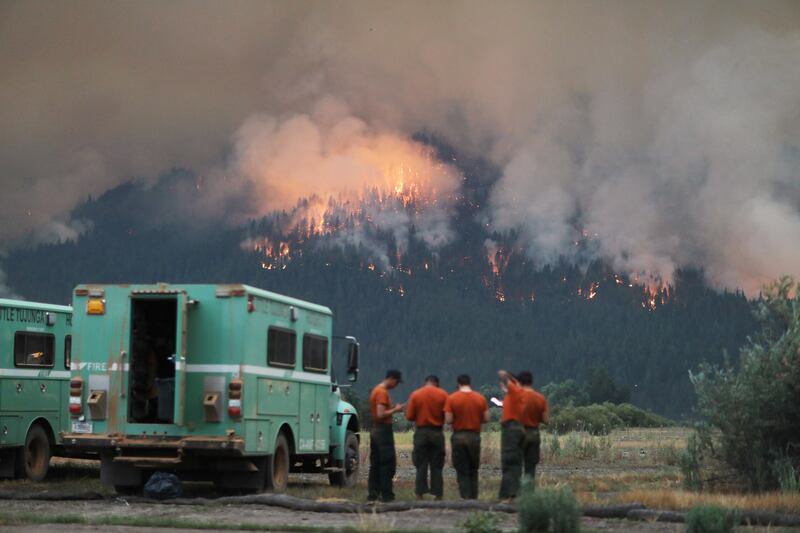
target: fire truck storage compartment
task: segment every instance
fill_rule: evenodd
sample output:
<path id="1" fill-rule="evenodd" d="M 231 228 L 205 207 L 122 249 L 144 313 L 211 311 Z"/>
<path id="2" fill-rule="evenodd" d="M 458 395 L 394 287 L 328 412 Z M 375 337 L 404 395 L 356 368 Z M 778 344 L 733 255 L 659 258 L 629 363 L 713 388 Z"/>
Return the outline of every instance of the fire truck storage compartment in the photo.
<path id="1" fill-rule="evenodd" d="M 132 326 L 130 343 L 131 351 L 129 378 L 128 420 L 132 423 L 161 423 L 168 424 L 173 422 L 174 407 L 175 364 L 177 325 L 177 308 L 178 302 L 176 298 L 134 298 L 131 303 Z"/>

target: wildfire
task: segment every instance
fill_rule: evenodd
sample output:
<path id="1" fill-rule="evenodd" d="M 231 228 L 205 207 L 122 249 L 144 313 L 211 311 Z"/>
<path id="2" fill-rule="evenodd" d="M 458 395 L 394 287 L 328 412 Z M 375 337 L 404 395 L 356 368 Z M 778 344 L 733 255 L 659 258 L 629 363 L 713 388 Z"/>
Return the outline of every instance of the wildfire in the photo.
<path id="1" fill-rule="evenodd" d="M 276 244 L 266 237 L 261 239 L 248 239 L 242 243 L 242 248 L 253 251 L 261 256 L 261 269 L 270 270 L 286 269 L 288 264 L 292 261 L 291 248 L 289 242 L 280 241 Z"/>
<path id="2" fill-rule="evenodd" d="M 597 295 L 597 290 L 599 286 L 599 282 L 592 282 L 589 288 L 587 295 L 587 299 L 591 300 L 595 298 Z"/>
<path id="3" fill-rule="evenodd" d="M 671 295 L 669 285 L 654 284 L 649 286 L 646 285 L 643 290 L 643 294 L 642 307 L 647 310 L 654 311 L 658 306 L 662 306 L 668 303 Z"/>
<path id="4" fill-rule="evenodd" d="M 497 286 L 495 293 L 496 300 L 502 303 L 506 301 L 506 298 L 504 290 L 501 286 Z"/>
<path id="5" fill-rule="evenodd" d="M 490 239 L 487 239 L 484 244 L 487 254 L 486 258 L 489 265 L 494 276 L 498 277 L 502 275 L 509 263 L 510 259 L 510 254 L 507 252 L 496 243 Z"/>

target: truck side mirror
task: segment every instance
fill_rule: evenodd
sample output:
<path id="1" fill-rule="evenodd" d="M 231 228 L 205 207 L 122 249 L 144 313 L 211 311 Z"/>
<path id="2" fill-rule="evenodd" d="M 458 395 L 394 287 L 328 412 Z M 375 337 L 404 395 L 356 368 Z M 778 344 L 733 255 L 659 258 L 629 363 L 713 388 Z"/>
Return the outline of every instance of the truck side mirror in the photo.
<path id="1" fill-rule="evenodd" d="M 351 382 L 356 382 L 358 377 L 359 367 L 359 357 L 360 345 L 356 342 L 349 343 L 348 351 L 347 368 L 348 380 Z"/>

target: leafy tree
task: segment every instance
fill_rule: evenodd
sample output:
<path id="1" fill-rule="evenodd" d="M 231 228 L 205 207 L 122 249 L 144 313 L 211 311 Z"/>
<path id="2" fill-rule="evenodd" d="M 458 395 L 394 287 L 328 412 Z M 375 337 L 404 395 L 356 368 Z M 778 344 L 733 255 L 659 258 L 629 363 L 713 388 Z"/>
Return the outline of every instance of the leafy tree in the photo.
<path id="1" fill-rule="evenodd" d="M 568 379 L 560 383 L 550 383 L 542 388 L 541 392 L 547 398 L 551 412 L 557 412 L 564 408 L 584 406 L 589 404 L 589 396 L 585 388 L 574 379 Z"/>
<path id="2" fill-rule="evenodd" d="M 704 363 L 691 377 L 697 392 L 700 411 L 709 424 L 698 428 L 703 437 L 697 441 L 707 443 L 706 452 L 714 454 L 741 475 L 751 489 L 768 489 L 779 485 L 779 468 L 785 472 L 787 460 L 796 472 L 800 463 L 800 353 L 800 285 L 786 277 L 767 286 L 756 308 L 756 315 L 762 328 L 741 350 L 738 369 L 729 362 L 720 367 Z M 715 429 L 718 433 L 717 448 L 711 438 Z"/>
<path id="3" fill-rule="evenodd" d="M 606 402 L 617 404 L 625 403 L 630 401 L 630 390 L 626 387 L 617 384 L 611 376 L 606 368 L 594 368 L 590 372 L 586 387 L 590 402 L 598 404 Z"/>

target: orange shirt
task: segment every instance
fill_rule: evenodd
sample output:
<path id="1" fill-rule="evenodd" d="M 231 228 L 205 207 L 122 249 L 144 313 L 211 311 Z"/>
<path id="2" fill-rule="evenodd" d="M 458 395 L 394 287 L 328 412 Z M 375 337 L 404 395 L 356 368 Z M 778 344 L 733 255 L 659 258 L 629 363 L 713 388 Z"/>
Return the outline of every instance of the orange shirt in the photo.
<path id="1" fill-rule="evenodd" d="M 547 401 L 541 393 L 532 389 L 523 388 L 523 404 L 521 422 L 525 427 L 539 428 L 540 423 L 546 421 L 548 409 Z"/>
<path id="2" fill-rule="evenodd" d="M 507 392 L 503 401 L 503 408 L 501 422 L 505 422 L 513 420 L 519 422 L 522 416 L 523 396 L 523 389 L 516 383 L 509 379 L 507 386 Z"/>
<path id="3" fill-rule="evenodd" d="M 444 412 L 453 414 L 453 431 L 480 431 L 484 413 L 488 410 L 488 405 L 484 396 L 474 391 L 462 391 L 460 390 L 453 393 L 448 396 L 444 407 Z"/>
<path id="4" fill-rule="evenodd" d="M 377 411 L 378 405 L 384 405 L 387 410 L 391 408 L 391 402 L 388 390 L 381 383 L 372 389 L 369 400 L 373 423 L 378 424 L 392 424 L 392 415 L 385 416 L 381 419 L 378 418 Z"/>
<path id="5" fill-rule="evenodd" d="M 406 410 L 406 418 L 415 422 L 416 427 L 434 426 L 439 427 L 443 426 L 444 422 L 444 406 L 449 394 L 437 386 L 424 386 L 411 393 Z"/>

